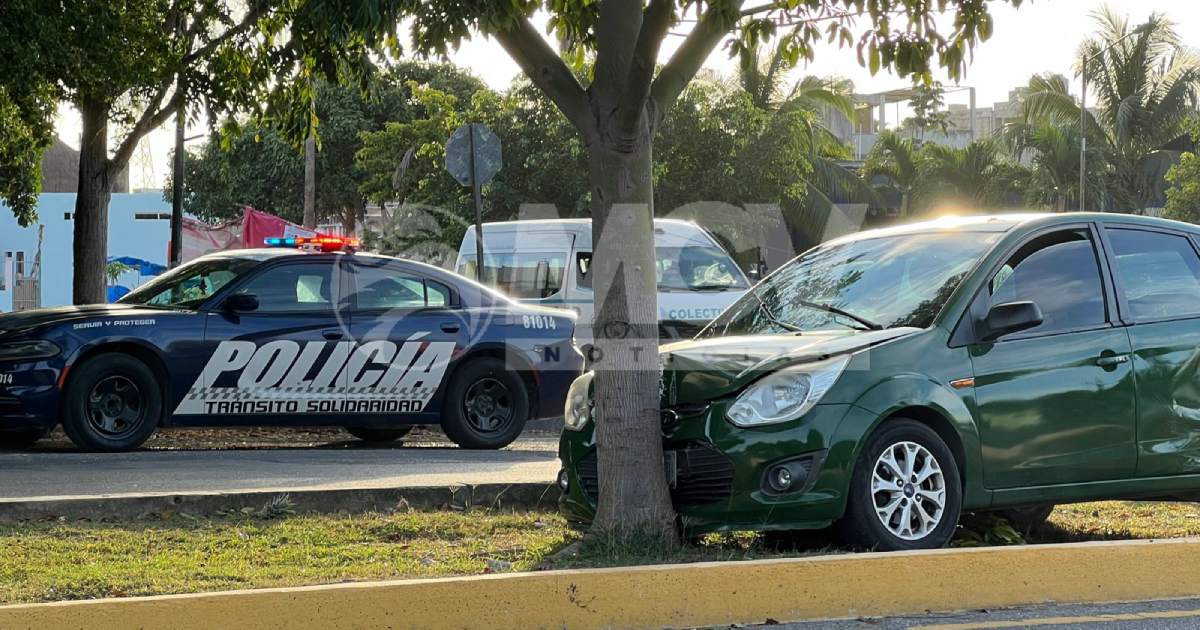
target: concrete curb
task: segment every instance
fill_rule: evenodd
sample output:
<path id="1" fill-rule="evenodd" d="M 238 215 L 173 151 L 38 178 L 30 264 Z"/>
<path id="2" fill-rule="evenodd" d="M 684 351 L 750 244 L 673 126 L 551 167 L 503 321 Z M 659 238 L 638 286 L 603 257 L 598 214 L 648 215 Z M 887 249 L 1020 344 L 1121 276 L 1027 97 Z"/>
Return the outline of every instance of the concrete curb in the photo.
<path id="1" fill-rule="evenodd" d="M 241 628 L 437 628 L 460 627 L 517 628 L 645 628 L 686 627 L 905 614 L 1063 602 L 1099 602 L 1200 596 L 1200 538 L 1159 541 L 1131 541 L 825 556 L 791 559 L 542 572 L 457 578 L 364 583 L 0 607 L 0 628 L 198 628 L 235 626 Z M 921 576 L 918 589 L 906 576 Z"/>
<path id="2" fill-rule="evenodd" d="M 0 500 L 0 523 L 54 518 L 77 519 L 128 519 L 150 514 L 173 514 L 184 513 L 198 516 L 246 508 L 259 508 L 285 494 L 297 513 L 314 512 L 320 513 L 382 511 L 394 509 L 401 505 L 419 509 L 483 507 L 526 510 L 555 509 L 559 493 L 554 483 L 491 484 L 421 487 L 300 490 L 275 489 L 248 492 L 160 494 L 102 497 L 70 497 Z"/>

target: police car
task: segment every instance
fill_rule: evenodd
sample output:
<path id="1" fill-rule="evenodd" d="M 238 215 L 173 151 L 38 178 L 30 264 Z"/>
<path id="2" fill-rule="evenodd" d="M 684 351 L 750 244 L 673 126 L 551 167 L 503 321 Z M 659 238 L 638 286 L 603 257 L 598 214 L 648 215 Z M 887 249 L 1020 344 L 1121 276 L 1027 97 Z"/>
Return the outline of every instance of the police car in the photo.
<path id="1" fill-rule="evenodd" d="M 53 308 L 0 315 L 0 444 L 11 447 L 33 443 L 60 422 L 73 443 L 86 450 L 117 451 L 137 448 L 160 426 L 339 425 L 366 441 L 395 441 L 417 424 L 440 424 L 451 439 L 466 448 L 500 448 L 515 440 L 527 419 L 560 414 L 567 388 L 582 368 L 582 357 L 573 345 L 574 317 L 564 311 L 525 306 L 461 276 L 421 263 L 355 252 L 351 241 L 330 237 L 267 239 L 267 248 L 230 251 L 201 257 L 139 287 L 115 304 Z"/>

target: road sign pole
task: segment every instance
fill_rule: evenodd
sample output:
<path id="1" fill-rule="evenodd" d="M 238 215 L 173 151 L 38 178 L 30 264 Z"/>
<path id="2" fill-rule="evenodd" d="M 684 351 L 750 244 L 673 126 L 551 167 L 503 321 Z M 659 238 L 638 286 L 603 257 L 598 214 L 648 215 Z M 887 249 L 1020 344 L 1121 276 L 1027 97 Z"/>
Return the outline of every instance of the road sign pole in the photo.
<path id="1" fill-rule="evenodd" d="M 470 148 L 470 178 L 475 209 L 476 253 L 476 280 L 483 284 L 484 253 L 482 225 L 482 208 L 480 187 L 476 162 L 476 124 L 471 124 L 469 128 Z"/>

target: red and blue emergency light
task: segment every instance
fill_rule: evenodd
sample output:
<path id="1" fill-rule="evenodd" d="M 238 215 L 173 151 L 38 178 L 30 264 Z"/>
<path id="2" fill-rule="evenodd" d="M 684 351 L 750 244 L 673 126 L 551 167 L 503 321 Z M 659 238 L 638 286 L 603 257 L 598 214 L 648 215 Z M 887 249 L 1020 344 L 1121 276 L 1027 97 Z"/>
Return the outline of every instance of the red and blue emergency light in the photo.
<path id="1" fill-rule="evenodd" d="M 358 239 L 335 236 L 318 235 L 311 237 L 296 236 L 292 237 L 269 237 L 264 239 L 264 244 L 268 247 L 278 247 L 301 248 L 307 246 L 326 252 L 357 248 L 360 244 Z"/>

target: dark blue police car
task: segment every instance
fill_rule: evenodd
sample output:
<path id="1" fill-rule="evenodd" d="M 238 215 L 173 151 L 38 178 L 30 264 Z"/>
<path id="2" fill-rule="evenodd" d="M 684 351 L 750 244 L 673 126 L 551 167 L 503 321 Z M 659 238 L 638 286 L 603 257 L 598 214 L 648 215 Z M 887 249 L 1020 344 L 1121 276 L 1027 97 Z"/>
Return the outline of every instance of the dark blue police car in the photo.
<path id="1" fill-rule="evenodd" d="M 297 239 L 267 239 L 272 248 L 233 251 L 205 256 L 171 271 L 129 293 L 116 304 L 54 308 L 0 315 L 0 446 L 32 444 L 60 422 L 73 443 L 86 450 L 115 451 L 137 448 L 160 426 L 338 425 L 365 441 L 388 441 L 401 437 L 417 424 L 439 424 L 454 442 L 468 448 L 501 448 L 517 438 L 527 418 L 560 415 L 566 390 L 582 368 L 582 357 L 573 345 L 574 317 L 566 312 L 525 306 L 461 276 L 424 264 L 345 250 L 336 239 L 321 239 L 315 251 L 294 248 Z"/>

